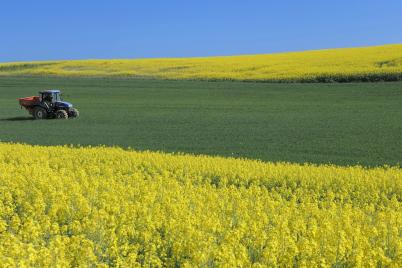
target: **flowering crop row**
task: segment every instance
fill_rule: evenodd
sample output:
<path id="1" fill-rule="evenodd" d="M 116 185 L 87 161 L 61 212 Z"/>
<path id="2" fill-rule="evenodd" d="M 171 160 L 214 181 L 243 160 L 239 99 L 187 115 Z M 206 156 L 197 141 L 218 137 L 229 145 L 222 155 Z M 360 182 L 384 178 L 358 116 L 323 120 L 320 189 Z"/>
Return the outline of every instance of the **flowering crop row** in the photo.
<path id="1" fill-rule="evenodd" d="M 6 266 L 103 266 L 133 267 L 137 266 L 206 266 L 210 267 L 261 266 L 323 266 L 379 266 L 402 267 L 402 170 L 398 167 L 371 168 L 304 165 L 284 163 L 265 163 L 257 161 L 214 157 L 129 151 L 118 148 L 97 147 L 73 148 L 66 146 L 47 147 L 2 143 L 0 147 L 0 262 Z"/>
<path id="2" fill-rule="evenodd" d="M 299 81 L 304 82 L 331 82 L 336 81 L 340 82 L 355 81 L 389 81 L 402 80 L 402 44 L 371 47 L 323 50 L 259 55 L 231 56 L 225 57 L 151 59 L 117 60 L 84 60 L 41 62 L 0 63 L 0 76 L 15 75 L 97 76 L 119 76 L 166 79 L 218 80 L 289 82 Z"/>

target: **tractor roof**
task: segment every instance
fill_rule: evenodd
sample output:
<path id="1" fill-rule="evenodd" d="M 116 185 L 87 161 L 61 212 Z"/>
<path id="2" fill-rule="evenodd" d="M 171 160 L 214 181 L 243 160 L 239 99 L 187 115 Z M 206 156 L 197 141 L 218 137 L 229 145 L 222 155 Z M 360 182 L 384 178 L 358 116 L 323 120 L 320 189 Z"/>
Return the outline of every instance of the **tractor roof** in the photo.
<path id="1" fill-rule="evenodd" d="M 60 90 L 54 89 L 50 89 L 52 90 L 46 90 L 38 92 L 41 94 L 44 93 L 60 93 Z"/>

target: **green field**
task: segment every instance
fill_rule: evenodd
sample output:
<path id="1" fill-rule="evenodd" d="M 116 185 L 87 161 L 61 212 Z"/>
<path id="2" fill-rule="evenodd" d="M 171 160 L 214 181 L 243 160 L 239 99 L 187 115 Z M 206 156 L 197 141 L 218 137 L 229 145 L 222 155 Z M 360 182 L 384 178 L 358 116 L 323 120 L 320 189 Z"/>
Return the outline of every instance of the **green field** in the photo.
<path id="1" fill-rule="evenodd" d="M 1 77 L 0 82 L 0 140 L 38 144 L 68 144 L 95 145 L 100 144 L 130 147 L 140 150 L 152 150 L 253 158 L 269 161 L 332 163 L 343 165 L 361 164 L 366 165 L 400 164 L 402 159 L 402 82 L 329 84 L 286 84 L 264 83 L 145 80 L 114 78 L 31 78 Z M 16 99 L 36 94 L 40 89 L 59 88 L 65 92 L 64 98 L 72 103 L 80 110 L 81 118 L 67 121 L 53 120 L 36 121 L 31 119 L 25 110 L 21 110 Z"/>

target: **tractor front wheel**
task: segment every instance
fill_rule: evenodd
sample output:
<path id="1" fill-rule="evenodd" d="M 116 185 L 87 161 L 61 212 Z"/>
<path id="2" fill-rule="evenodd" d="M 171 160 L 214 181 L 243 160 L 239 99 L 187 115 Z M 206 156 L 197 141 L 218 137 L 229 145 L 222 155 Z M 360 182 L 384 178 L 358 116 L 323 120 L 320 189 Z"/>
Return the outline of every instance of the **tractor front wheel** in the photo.
<path id="1" fill-rule="evenodd" d="M 69 115 L 71 118 L 78 118 L 79 116 L 79 111 L 77 109 L 73 108 L 72 108 Z"/>
<path id="2" fill-rule="evenodd" d="M 68 117 L 68 115 L 66 111 L 62 110 L 58 110 L 56 113 L 56 118 L 59 119 L 67 119 Z"/>
<path id="3" fill-rule="evenodd" d="M 33 112 L 34 118 L 37 119 L 46 119 L 47 117 L 47 113 L 46 109 L 45 109 L 41 107 L 36 107 Z"/>

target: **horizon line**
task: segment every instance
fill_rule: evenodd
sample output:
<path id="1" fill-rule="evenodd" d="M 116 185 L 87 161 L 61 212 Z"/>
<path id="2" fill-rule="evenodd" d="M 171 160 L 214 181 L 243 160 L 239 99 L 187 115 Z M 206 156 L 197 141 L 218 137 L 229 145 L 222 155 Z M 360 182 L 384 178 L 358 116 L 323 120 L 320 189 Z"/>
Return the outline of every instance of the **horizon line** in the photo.
<path id="1" fill-rule="evenodd" d="M 2 61 L 0 58 L 0 64 L 5 64 L 28 63 L 51 62 L 74 61 L 95 61 L 100 60 L 98 61 L 106 60 L 104 61 L 111 60 L 145 60 L 149 59 L 150 60 L 155 59 L 153 60 L 160 59 L 193 59 L 210 58 L 233 57 L 249 56 L 266 55 L 272 55 L 290 53 L 298 53 L 318 51 L 334 50 L 351 49 L 359 49 L 375 47 L 389 46 L 402 45 L 402 41 L 401 43 L 388 43 L 377 45 L 360 46 L 340 47 L 323 48 L 315 49 L 297 50 L 293 50 L 263 53 L 257 53 L 251 54 L 247 53 L 241 54 L 219 55 L 205 56 L 194 56 L 172 57 L 152 57 L 118 58 L 120 57 L 114 58 L 87 58 L 67 59 L 31 60 L 21 61 L 23 60 L 9 61 Z"/>

